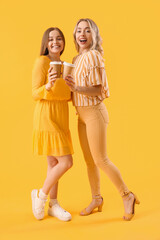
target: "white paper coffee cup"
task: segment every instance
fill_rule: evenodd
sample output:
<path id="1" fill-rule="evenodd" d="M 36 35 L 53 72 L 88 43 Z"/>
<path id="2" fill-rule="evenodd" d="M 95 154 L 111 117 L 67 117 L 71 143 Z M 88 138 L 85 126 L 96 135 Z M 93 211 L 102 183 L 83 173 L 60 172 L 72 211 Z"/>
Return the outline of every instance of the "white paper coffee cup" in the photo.
<path id="1" fill-rule="evenodd" d="M 71 75 L 72 75 L 74 71 L 75 65 L 70 63 L 64 62 L 63 63 L 63 80 L 66 76 Z"/>
<path id="2" fill-rule="evenodd" d="M 59 61 L 52 61 L 51 63 L 50 61 L 50 66 L 53 67 L 53 71 L 57 72 L 57 77 L 60 78 L 62 66 L 62 63 Z"/>

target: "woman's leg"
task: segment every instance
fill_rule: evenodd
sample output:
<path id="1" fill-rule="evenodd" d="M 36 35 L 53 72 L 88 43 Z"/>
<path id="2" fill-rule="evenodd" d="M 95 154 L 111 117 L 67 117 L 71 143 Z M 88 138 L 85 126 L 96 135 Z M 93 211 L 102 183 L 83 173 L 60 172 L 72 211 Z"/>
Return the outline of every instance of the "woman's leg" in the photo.
<path id="1" fill-rule="evenodd" d="M 120 172 L 116 166 L 111 162 L 107 155 L 106 147 L 107 145 L 106 141 L 107 137 L 107 124 L 108 122 L 106 118 L 107 114 L 107 111 L 104 105 L 103 103 L 100 108 L 102 109 L 96 109 L 95 115 L 98 117 L 92 120 L 87 122 L 86 127 L 87 134 L 90 150 L 96 165 L 102 169 L 110 179 L 116 187 L 122 197 L 128 193 L 129 193 L 129 190 L 123 180 Z M 134 200 L 134 196 L 131 192 L 126 199 L 124 196 L 123 200 L 125 211 L 126 213 L 130 213 L 132 210 Z"/>
<path id="2" fill-rule="evenodd" d="M 110 160 L 107 155 L 107 150 L 106 152 L 107 145 L 107 141 L 106 143 L 107 137 L 107 124 L 101 116 L 101 112 L 99 116 L 97 111 L 97 118 L 88 122 L 87 121 L 86 128 L 87 134 L 90 150 L 94 160 L 95 164 L 103 170 L 114 184 L 118 190 L 121 196 L 125 193 L 129 191 L 123 180 L 119 170 L 118 169 Z"/>
<path id="3" fill-rule="evenodd" d="M 102 198 L 98 198 L 99 195 L 99 197 L 101 196 L 100 191 L 100 175 L 98 167 L 95 164 L 91 154 L 90 150 L 86 133 L 86 126 L 79 118 L 78 120 L 78 131 L 80 144 L 83 152 L 84 157 L 87 167 L 88 176 L 90 184 L 92 196 L 92 201 L 86 209 L 86 212 L 89 213 L 96 207 L 100 205 L 102 202 Z M 81 215 L 84 215 L 82 210 Z"/>
<path id="4" fill-rule="evenodd" d="M 50 198 L 48 211 L 48 215 L 51 216 L 56 217 L 61 220 L 64 221 L 68 221 L 72 219 L 71 214 L 64 209 L 60 206 L 57 200 L 58 182 L 52 186 L 49 193 L 50 194 Z M 47 176 L 49 176 L 52 170 L 58 163 L 58 161 L 55 157 L 51 156 L 47 156 L 48 166 Z"/>
<path id="5" fill-rule="evenodd" d="M 52 168 L 56 166 L 58 162 L 56 158 L 52 156 L 47 156 L 48 167 L 47 172 L 47 176 L 49 175 L 51 170 L 52 170 Z M 50 199 L 57 199 L 58 185 L 58 181 L 50 190 L 49 195 L 50 193 Z"/>
<path id="6" fill-rule="evenodd" d="M 32 202 L 32 208 L 34 216 L 39 220 L 44 218 L 44 212 L 45 203 L 47 200 L 47 196 L 51 190 L 51 196 L 55 197 L 57 194 L 57 183 L 59 179 L 72 165 L 72 156 L 70 155 L 60 157 L 56 157 L 57 161 L 57 163 L 56 163 L 54 158 L 52 157 L 47 157 L 48 163 L 48 169 L 47 176 L 42 189 L 41 188 L 39 192 L 37 189 L 32 190 L 31 194 Z M 53 201 L 54 203 L 56 199 L 55 198 L 52 202 L 52 206 L 48 207 L 50 208 L 50 215 L 53 215 L 62 220 L 67 221 L 71 219 L 71 215 L 59 206 L 58 201 L 53 207 Z"/>
<path id="7" fill-rule="evenodd" d="M 60 178 L 66 171 L 72 167 L 73 163 L 72 156 L 70 155 L 65 155 L 67 156 L 56 157 L 56 158 L 58 162 L 49 172 L 45 180 L 44 184 L 42 188 L 42 192 L 48 195 L 48 194 L 53 186 L 57 183 Z"/>
<path id="8" fill-rule="evenodd" d="M 100 193 L 100 175 L 99 170 L 95 163 L 91 154 L 90 150 L 86 133 L 86 126 L 79 118 L 78 121 L 78 131 L 80 144 L 83 152 L 84 157 L 87 167 L 88 176 L 91 188 L 92 196 L 99 195 Z"/>

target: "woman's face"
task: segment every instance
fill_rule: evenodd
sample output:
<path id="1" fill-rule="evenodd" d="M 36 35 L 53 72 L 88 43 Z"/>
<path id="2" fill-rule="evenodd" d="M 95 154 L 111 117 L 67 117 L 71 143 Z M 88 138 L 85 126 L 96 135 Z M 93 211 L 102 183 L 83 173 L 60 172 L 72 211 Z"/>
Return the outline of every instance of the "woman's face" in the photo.
<path id="1" fill-rule="evenodd" d="M 59 56 L 64 47 L 64 44 L 63 39 L 60 34 L 59 31 L 55 30 L 54 30 L 50 32 L 49 35 L 48 41 L 48 45 L 47 47 L 50 55 L 56 54 L 56 55 L 58 54 Z"/>
<path id="2" fill-rule="evenodd" d="M 88 22 L 84 21 L 82 21 L 78 24 L 76 32 L 76 41 L 79 46 L 79 52 L 81 52 L 81 53 L 85 51 L 90 49 L 92 42 L 92 35 L 91 30 L 89 26 Z"/>

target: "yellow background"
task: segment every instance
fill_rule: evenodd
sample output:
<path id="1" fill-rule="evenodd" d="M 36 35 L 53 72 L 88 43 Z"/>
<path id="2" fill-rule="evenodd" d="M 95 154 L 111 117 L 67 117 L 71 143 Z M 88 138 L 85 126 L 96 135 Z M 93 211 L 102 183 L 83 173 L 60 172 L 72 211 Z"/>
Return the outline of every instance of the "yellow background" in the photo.
<path id="1" fill-rule="evenodd" d="M 159 188 L 160 180 L 159 176 L 160 162 L 159 146 L 160 138 L 159 96 L 160 82 L 159 61 L 160 55 L 160 0 L 133 0 L 73 1 L 69 0 L 54 1 L 20 0 L 8 1 L 0 0 L 0 29 L 1 33 L 0 46 L 0 66 L 1 70 L 0 91 L 0 146 L 1 150 L 0 183 L 0 239 L 63 239 L 67 240 L 74 239 L 119 239 L 135 239 L 156 240 L 160 239 L 159 225 L 160 221 L 160 195 Z M 71 62 L 76 53 L 73 41 L 72 33 L 77 20 L 83 17 L 87 17 L 93 19 L 99 27 L 103 41 L 104 55 L 111 96 L 105 103 L 109 113 L 110 121 L 107 134 L 108 138 L 107 143 L 108 155 L 120 170 L 125 181 L 130 189 L 137 194 L 141 201 L 141 205 L 136 207 L 136 217 L 130 222 L 123 222 L 121 218 L 123 214 L 123 204 L 118 192 L 102 171 L 101 174 L 101 190 L 105 204 L 102 213 L 93 214 L 87 217 L 78 216 L 79 211 L 89 203 L 91 196 L 85 165 L 77 136 L 77 118 L 73 107 L 70 102 L 70 127 L 75 151 L 74 157 L 74 166 L 60 181 L 58 198 L 62 206 L 71 212 L 73 218 L 71 222 L 65 223 L 53 218 L 46 216 L 43 221 L 36 221 L 32 215 L 30 193 L 33 188 L 38 188 L 42 186 L 46 173 L 47 165 L 45 157 L 33 157 L 32 152 L 32 118 L 35 104 L 31 95 L 31 73 L 34 62 L 39 53 L 42 36 L 47 27 L 58 27 L 63 31 L 66 38 L 66 49 L 61 59 Z"/>

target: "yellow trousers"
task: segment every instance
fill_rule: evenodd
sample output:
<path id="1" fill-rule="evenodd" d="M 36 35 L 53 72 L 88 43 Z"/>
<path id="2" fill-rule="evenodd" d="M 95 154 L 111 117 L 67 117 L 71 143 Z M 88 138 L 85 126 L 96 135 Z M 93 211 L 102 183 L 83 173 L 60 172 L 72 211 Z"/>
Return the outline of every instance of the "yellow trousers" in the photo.
<path id="1" fill-rule="evenodd" d="M 84 157 L 87 165 L 88 175 L 92 193 L 92 196 L 100 194 L 100 180 L 99 167 L 103 170 L 117 188 L 121 196 L 129 191 L 123 180 L 119 170 L 109 159 L 107 155 L 107 141 L 106 143 L 107 138 L 106 133 L 107 135 L 107 125 L 109 121 L 108 114 L 105 104 L 102 102 L 99 104 L 94 106 L 80 107 L 75 107 L 78 114 L 78 128 L 79 138 Z"/>

